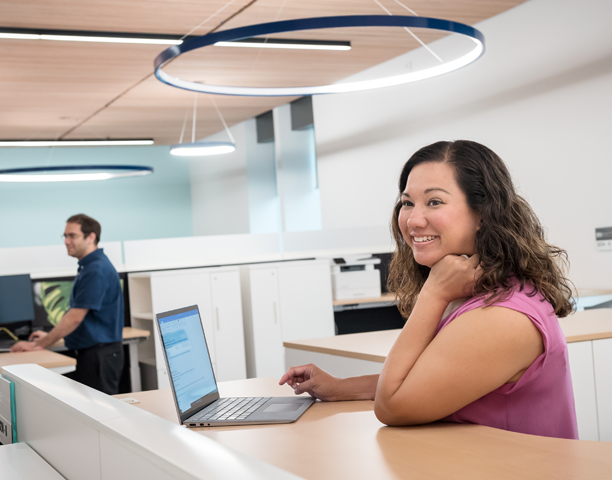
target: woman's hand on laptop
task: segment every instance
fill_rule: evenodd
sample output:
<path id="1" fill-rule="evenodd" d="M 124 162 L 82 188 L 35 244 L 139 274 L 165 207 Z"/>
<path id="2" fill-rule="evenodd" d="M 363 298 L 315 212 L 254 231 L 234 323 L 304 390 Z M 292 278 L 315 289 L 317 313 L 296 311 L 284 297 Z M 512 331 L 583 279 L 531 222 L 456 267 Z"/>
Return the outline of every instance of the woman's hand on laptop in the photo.
<path id="1" fill-rule="evenodd" d="M 338 398 L 340 379 L 331 375 L 313 364 L 309 364 L 296 367 L 291 367 L 282 377 L 279 382 L 280 385 L 287 384 L 293 388 L 296 394 L 307 393 L 313 397 L 317 398 L 324 401 L 334 401 L 343 400 L 343 398 Z"/>
<path id="2" fill-rule="evenodd" d="M 326 401 L 363 400 L 374 400 L 379 375 L 370 375 L 341 379 L 332 375 L 313 364 L 295 367 L 291 367 L 278 382 L 281 385 L 286 383 L 293 388 L 296 394 L 307 393 L 313 397 Z"/>

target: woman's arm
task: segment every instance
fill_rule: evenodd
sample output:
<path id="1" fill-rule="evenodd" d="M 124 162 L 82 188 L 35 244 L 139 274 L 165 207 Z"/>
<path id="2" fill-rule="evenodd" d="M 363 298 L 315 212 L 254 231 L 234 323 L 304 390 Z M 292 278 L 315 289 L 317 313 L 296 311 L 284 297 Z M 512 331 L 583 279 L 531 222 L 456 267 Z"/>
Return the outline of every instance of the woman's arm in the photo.
<path id="1" fill-rule="evenodd" d="M 332 375 L 312 364 L 295 367 L 291 367 L 283 376 L 278 383 L 281 385 L 286 383 L 292 387 L 297 395 L 305 392 L 314 397 L 326 401 L 357 400 L 374 400 L 379 375 L 370 375 L 341 379 Z"/>
<path id="2" fill-rule="evenodd" d="M 452 300 L 464 296 L 471 290 L 477 274 L 478 256 L 468 259 L 448 255 L 433 267 L 411 315 L 386 359 L 378 384 L 375 401 L 375 412 L 380 421 L 389 425 L 409 425 L 426 423 L 443 418 L 508 382 L 516 380 L 543 351 L 542 339 L 538 330 L 526 316 L 518 312 L 501 307 L 479 308 L 458 317 L 434 338 L 435 331 L 445 309 Z"/>

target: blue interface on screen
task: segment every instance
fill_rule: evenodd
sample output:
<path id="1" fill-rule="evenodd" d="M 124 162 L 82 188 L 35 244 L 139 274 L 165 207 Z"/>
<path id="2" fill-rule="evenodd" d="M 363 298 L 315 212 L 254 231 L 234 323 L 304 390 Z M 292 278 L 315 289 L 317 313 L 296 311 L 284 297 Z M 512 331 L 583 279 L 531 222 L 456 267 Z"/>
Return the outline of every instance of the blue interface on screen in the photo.
<path id="1" fill-rule="evenodd" d="M 216 385 L 199 315 L 196 309 L 159 319 L 161 333 L 180 412 L 184 413 L 191 408 L 192 404 L 204 396 L 217 390 Z"/>

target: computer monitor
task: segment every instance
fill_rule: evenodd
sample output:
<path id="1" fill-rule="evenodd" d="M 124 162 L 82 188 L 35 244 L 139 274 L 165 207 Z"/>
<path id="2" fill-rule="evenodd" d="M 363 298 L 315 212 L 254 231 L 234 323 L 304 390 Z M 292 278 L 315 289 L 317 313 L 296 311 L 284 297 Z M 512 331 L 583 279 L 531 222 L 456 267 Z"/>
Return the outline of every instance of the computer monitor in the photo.
<path id="1" fill-rule="evenodd" d="M 6 327 L 18 336 L 28 335 L 30 330 L 31 323 L 34 319 L 34 304 L 31 279 L 29 274 L 22 275 L 0 276 L 0 326 Z"/>

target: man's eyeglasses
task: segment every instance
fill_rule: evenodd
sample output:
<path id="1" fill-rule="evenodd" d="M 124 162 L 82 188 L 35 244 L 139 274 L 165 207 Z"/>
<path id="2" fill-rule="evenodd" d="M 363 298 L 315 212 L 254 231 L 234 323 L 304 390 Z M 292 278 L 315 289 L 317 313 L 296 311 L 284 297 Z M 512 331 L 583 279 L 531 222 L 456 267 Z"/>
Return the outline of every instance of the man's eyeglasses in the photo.
<path id="1" fill-rule="evenodd" d="M 60 238 L 74 240 L 84 235 L 82 235 L 71 233 L 67 234 L 62 234 Z"/>

